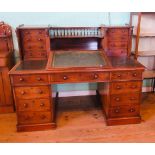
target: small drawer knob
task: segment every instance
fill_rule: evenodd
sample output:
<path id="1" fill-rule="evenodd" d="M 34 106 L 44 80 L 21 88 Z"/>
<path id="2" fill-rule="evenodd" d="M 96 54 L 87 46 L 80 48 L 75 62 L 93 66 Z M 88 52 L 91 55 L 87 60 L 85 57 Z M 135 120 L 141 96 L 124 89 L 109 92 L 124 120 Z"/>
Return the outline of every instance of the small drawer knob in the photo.
<path id="1" fill-rule="evenodd" d="M 26 93 L 23 91 L 21 91 L 21 94 L 24 95 Z"/>
<path id="2" fill-rule="evenodd" d="M 43 94 L 43 91 L 41 90 L 38 91 L 39 94 Z"/>
<path id="3" fill-rule="evenodd" d="M 117 77 L 121 77 L 121 74 L 118 74 Z"/>
<path id="4" fill-rule="evenodd" d="M 120 101 L 120 98 L 118 97 L 115 98 L 116 101 Z"/>
<path id="5" fill-rule="evenodd" d="M 69 78 L 66 76 L 64 76 L 63 79 L 66 80 Z"/>
<path id="6" fill-rule="evenodd" d="M 98 79 L 98 75 L 96 74 L 94 74 L 94 79 Z"/>
<path id="7" fill-rule="evenodd" d="M 39 47 L 42 49 L 45 47 L 41 46 Z"/>
<path id="8" fill-rule="evenodd" d="M 41 115 L 41 119 L 45 119 L 47 117 L 45 115 Z"/>
<path id="9" fill-rule="evenodd" d="M 114 111 L 115 113 L 119 113 L 120 111 L 120 109 L 115 109 Z"/>
<path id="10" fill-rule="evenodd" d="M 119 86 L 116 86 L 116 89 L 121 89 L 121 86 L 117 85 Z"/>
<path id="11" fill-rule="evenodd" d="M 27 40 L 26 38 L 26 41 L 30 41 L 29 37 Z"/>
<path id="12" fill-rule="evenodd" d="M 42 108 L 45 104 L 44 103 L 40 103 L 40 105 Z"/>
<path id="13" fill-rule="evenodd" d="M 28 104 L 26 103 L 25 102 L 23 106 L 26 108 L 28 107 Z"/>
<path id="14" fill-rule="evenodd" d="M 137 75 L 137 73 L 133 73 L 133 76 L 136 77 Z"/>
<path id="15" fill-rule="evenodd" d="M 21 81 L 21 82 L 25 80 L 22 78 L 20 78 L 19 81 Z"/>
<path id="16" fill-rule="evenodd" d="M 131 97 L 130 100 L 136 100 L 136 98 L 135 97 Z"/>
<path id="17" fill-rule="evenodd" d="M 136 109 L 132 108 L 128 111 L 131 112 L 135 112 L 135 110 Z"/>
<path id="18" fill-rule="evenodd" d="M 132 86 L 130 87 L 134 89 L 138 87 L 136 85 L 132 85 Z"/>
<path id="19" fill-rule="evenodd" d="M 26 34 L 30 34 L 30 32 L 26 32 Z"/>
<path id="20" fill-rule="evenodd" d="M 39 77 L 38 76 L 37 81 L 41 81 L 41 78 Z"/>
<path id="21" fill-rule="evenodd" d="M 42 41 L 42 39 L 40 38 L 38 38 L 38 41 Z"/>

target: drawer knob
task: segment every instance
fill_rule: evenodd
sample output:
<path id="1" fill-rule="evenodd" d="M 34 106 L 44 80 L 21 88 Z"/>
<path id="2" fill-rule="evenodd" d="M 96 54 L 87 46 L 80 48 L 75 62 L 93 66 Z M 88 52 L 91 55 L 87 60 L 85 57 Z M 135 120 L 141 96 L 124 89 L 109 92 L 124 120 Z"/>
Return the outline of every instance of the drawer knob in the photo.
<path id="1" fill-rule="evenodd" d="M 130 100 L 136 100 L 136 98 L 135 97 L 131 97 Z"/>
<path id="2" fill-rule="evenodd" d="M 26 32 L 26 34 L 30 34 L 30 32 Z"/>
<path id="3" fill-rule="evenodd" d="M 133 76 L 136 77 L 137 75 L 137 73 L 133 73 Z"/>
<path id="4" fill-rule="evenodd" d="M 66 76 L 64 76 L 63 79 L 66 80 L 69 78 Z"/>
<path id="5" fill-rule="evenodd" d="M 128 111 L 131 112 L 135 112 L 135 110 L 136 109 L 132 108 Z"/>
<path id="6" fill-rule="evenodd" d="M 121 86 L 116 86 L 116 89 L 121 89 Z"/>
<path id="7" fill-rule="evenodd" d="M 120 109 L 115 109 L 114 111 L 115 113 L 119 113 L 120 111 Z"/>
<path id="8" fill-rule="evenodd" d="M 117 77 L 121 77 L 121 74 L 118 74 Z"/>
<path id="9" fill-rule="evenodd" d="M 41 46 L 39 47 L 42 49 L 45 47 Z"/>
<path id="10" fill-rule="evenodd" d="M 132 85 L 132 86 L 130 87 L 134 89 L 138 87 L 136 85 Z"/>
<path id="11" fill-rule="evenodd" d="M 43 91 L 41 90 L 38 91 L 39 94 L 43 94 Z"/>
<path id="12" fill-rule="evenodd" d="M 39 81 L 41 81 L 41 78 L 39 77 L 36 79 Z"/>
<path id="13" fill-rule="evenodd" d="M 120 98 L 118 97 L 115 98 L 116 101 L 120 101 Z"/>
<path id="14" fill-rule="evenodd" d="M 42 107 L 46 104 L 43 103 L 41 103 L 40 106 Z"/>
<path id="15" fill-rule="evenodd" d="M 21 94 L 24 95 L 26 93 L 23 91 L 21 91 Z"/>
<path id="16" fill-rule="evenodd" d="M 38 41 L 42 41 L 42 39 L 40 38 L 38 38 Z"/>
<path id="17" fill-rule="evenodd" d="M 22 78 L 20 78 L 19 81 L 21 81 L 21 82 L 25 80 Z"/>
<path id="18" fill-rule="evenodd" d="M 98 79 L 98 75 L 96 74 L 94 74 L 94 79 Z"/>
<path id="19" fill-rule="evenodd" d="M 30 41 L 30 39 L 26 39 L 26 41 Z"/>
<path id="20" fill-rule="evenodd" d="M 45 119 L 47 117 L 45 115 L 41 115 L 41 119 Z"/>
<path id="21" fill-rule="evenodd" d="M 25 102 L 23 106 L 26 108 L 28 107 L 28 104 L 26 103 Z"/>

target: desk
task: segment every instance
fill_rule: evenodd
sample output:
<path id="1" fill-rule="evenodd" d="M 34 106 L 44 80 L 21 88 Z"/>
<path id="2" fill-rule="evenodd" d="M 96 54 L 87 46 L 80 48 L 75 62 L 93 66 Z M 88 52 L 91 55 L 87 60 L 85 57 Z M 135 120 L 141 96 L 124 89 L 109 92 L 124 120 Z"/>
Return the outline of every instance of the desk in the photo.
<path id="1" fill-rule="evenodd" d="M 135 60 L 127 56 L 112 56 L 105 53 L 109 52 L 103 49 L 94 50 L 76 49 L 67 49 L 59 50 L 52 49 L 52 51 L 47 51 L 46 55 L 49 59 L 38 59 L 38 55 L 34 58 L 35 53 L 33 56 L 22 53 L 22 59 L 25 55 L 25 59 L 21 60 L 10 72 L 11 81 L 14 93 L 17 111 L 17 131 L 27 131 L 51 129 L 56 127 L 55 116 L 56 111 L 55 108 L 55 99 L 59 96 L 53 97 L 52 91 L 51 84 L 69 83 L 98 82 L 98 96 L 102 103 L 103 111 L 108 126 L 109 125 L 115 125 L 136 123 L 140 123 L 141 119 L 140 114 L 141 92 L 142 86 L 142 72 L 144 71 L 144 67 L 139 63 Z M 20 34 L 23 33 L 23 28 L 21 28 Z M 26 51 L 24 47 L 21 53 Z M 30 49 L 35 48 L 35 52 L 37 50 L 35 46 Z M 52 44 L 52 40 L 51 43 L 48 39 L 48 43 Z M 115 46 L 114 51 L 117 49 Z M 36 33 L 31 30 L 31 32 Z M 104 41 L 100 40 L 102 42 Z"/>

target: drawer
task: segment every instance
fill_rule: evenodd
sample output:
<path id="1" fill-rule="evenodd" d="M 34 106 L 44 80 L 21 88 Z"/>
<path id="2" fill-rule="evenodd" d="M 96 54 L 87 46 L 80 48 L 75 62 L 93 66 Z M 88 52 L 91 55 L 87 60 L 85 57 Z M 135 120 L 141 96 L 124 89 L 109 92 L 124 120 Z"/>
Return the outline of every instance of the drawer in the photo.
<path id="1" fill-rule="evenodd" d="M 12 76 L 12 80 L 13 84 L 22 84 L 20 85 L 25 84 L 44 84 L 48 83 L 48 75 L 35 74 L 33 75 L 16 75 Z"/>
<path id="2" fill-rule="evenodd" d="M 112 28 L 108 30 L 108 34 L 111 35 L 128 35 L 129 31 L 127 28 Z"/>
<path id="3" fill-rule="evenodd" d="M 18 111 L 51 111 L 52 105 L 50 101 L 51 101 L 50 98 L 46 98 L 48 99 L 38 99 L 18 100 L 16 104 Z"/>
<path id="4" fill-rule="evenodd" d="M 103 73 L 103 72 L 101 73 L 95 72 L 93 73 L 56 73 L 51 75 L 51 82 L 65 83 L 66 81 L 66 83 L 69 82 L 95 82 L 104 81 L 108 81 L 110 77 L 110 74 L 107 72 Z"/>
<path id="5" fill-rule="evenodd" d="M 128 46 L 128 42 L 121 42 L 117 41 L 119 42 L 113 41 L 109 41 L 108 44 L 109 49 L 122 48 L 127 48 Z"/>
<path id="6" fill-rule="evenodd" d="M 142 72 L 138 71 L 120 71 L 118 72 L 117 70 L 116 72 L 112 72 L 111 75 L 111 80 L 141 80 L 142 78 Z"/>
<path id="7" fill-rule="evenodd" d="M 130 117 L 139 116 L 140 114 L 140 106 L 117 106 L 119 107 L 114 107 L 110 109 L 109 116 L 110 117 Z"/>
<path id="8" fill-rule="evenodd" d="M 32 87 L 16 87 L 14 88 L 15 94 L 18 99 L 29 99 L 44 98 L 48 98 L 50 95 L 50 90 L 48 86 L 40 86 L 36 87 L 34 86 Z"/>
<path id="9" fill-rule="evenodd" d="M 22 37 L 32 37 L 37 36 L 38 37 L 42 37 L 46 35 L 45 29 L 24 29 L 26 30 L 22 30 Z"/>
<path id="10" fill-rule="evenodd" d="M 140 93 L 130 93 L 126 94 L 114 94 L 110 96 L 110 105 L 113 106 L 128 105 L 133 105 L 141 103 L 140 102 Z"/>
<path id="11" fill-rule="evenodd" d="M 25 50 L 46 50 L 46 44 L 42 42 L 28 42 L 30 43 L 25 43 L 23 46 Z"/>
<path id="12" fill-rule="evenodd" d="M 44 43 L 45 45 L 45 37 L 38 37 L 34 36 L 30 37 L 28 36 L 24 36 L 23 39 L 24 44 L 26 44 L 32 42 L 37 43 L 41 43 L 39 44 Z"/>
<path id="13" fill-rule="evenodd" d="M 120 49 L 122 48 L 118 49 L 120 48 L 116 49 L 109 49 L 107 53 L 108 56 L 126 56 L 127 54 L 127 49 L 123 48 L 125 49 Z"/>
<path id="14" fill-rule="evenodd" d="M 110 42 L 111 41 L 116 41 L 119 42 L 117 41 L 124 42 L 124 41 L 128 42 L 128 35 L 112 35 L 108 37 L 108 41 Z"/>
<path id="15" fill-rule="evenodd" d="M 28 50 L 30 51 L 25 51 L 24 53 L 24 57 L 27 58 L 47 58 L 47 52 L 44 50 L 45 51 L 37 50 L 37 52 L 33 50 Z M 38 53 L 38 51 L 39 51 L 39 52 Z"/>
<path id="16" fill-rule="evenodd" d="M 18 124 L 36 124 L 47 123 L 51 123 L 52 121 L 52 113 L 50 112 L 19 112 L 17 115 Z"/>
<path id="17" fill-rule="evenodd" d="M 112 82 L 111 85 L 111 94 L 128 93 L 131 92 L 141 92 L 142 82 L 140 81 L 132 81 L 130 82 Z"/>

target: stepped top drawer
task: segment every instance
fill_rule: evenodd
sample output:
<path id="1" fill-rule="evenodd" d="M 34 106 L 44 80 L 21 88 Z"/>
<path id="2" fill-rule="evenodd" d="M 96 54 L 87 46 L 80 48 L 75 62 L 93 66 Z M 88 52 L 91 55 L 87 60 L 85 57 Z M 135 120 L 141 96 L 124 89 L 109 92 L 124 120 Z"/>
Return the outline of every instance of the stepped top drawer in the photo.
<path id="1" fill-rule="evenodd" d="M 16 85 L 20 84 L 18 85 L 29 84 L 44 84 L 48 83 L 48 75 L 41 75 L 37 74 L 39 75 L 16 75 L 12 76 L 12 83 L 14 84 L 18 84 Z"/>

